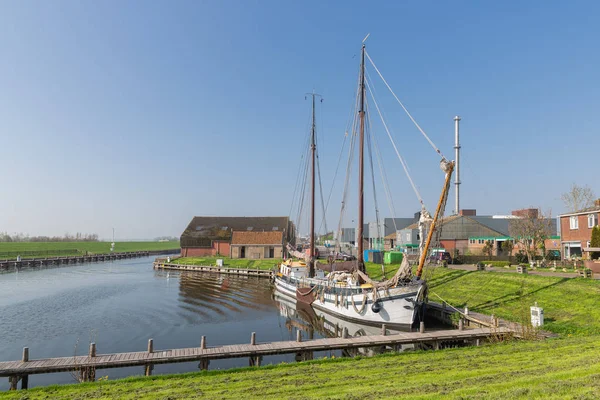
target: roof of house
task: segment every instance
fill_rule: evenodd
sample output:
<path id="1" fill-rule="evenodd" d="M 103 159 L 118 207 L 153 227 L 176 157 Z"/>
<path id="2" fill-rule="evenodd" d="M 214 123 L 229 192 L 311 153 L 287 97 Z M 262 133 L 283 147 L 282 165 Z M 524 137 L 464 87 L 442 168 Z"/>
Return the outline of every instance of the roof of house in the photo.
<path id="1" fill-rule="evenodd" d="M 292 224 L 288 217 L 227 217 L 205 216 L 196 216 L 191 221 L 181 235 L 180 243 L 182 247 L 189 246 L 195 246 L 210 240 L 230 240 L 234 231 L 270 232 L 277 231 L 287 231 L 288 236 L 291 232 L 289 230 L 293 229 Z"/>
<path id="2" fill-rule="evenodd" d="M 559 215 L 559 217 L 565 217 L 578 215 L 582 215 L 596 212 L 600 212 L 600 205 L 597 205 L 590 207 L 574 212 L 567 213 Z"/>
<path id="3" fill-rule="evenodd" d="M 231 245 L 282 245 L 283 236 L 283 232 L 278 231 L 264 232 L 242 231 L 234 231 L 232 237 Z"/>
<path id="4" fill-rule="evenodd" d="M 395 232 L 392 233 L 384 237 L 386 238 L 383 239 L 395 239 L 393 240 L 397 239 L 397 233 Z"/>
<path id="5" fill-rule="evenodd" d="M 504 237 L 508 235 L 491 227 L 486 224 L 481 222 L 470 216 L 453 215 L 443 218 L 441 225 L 442 227 L 440 240 L 465 240 L 471 237 Z M 418 224 L 414 223 L 405 229 L 418 229 Z"/>

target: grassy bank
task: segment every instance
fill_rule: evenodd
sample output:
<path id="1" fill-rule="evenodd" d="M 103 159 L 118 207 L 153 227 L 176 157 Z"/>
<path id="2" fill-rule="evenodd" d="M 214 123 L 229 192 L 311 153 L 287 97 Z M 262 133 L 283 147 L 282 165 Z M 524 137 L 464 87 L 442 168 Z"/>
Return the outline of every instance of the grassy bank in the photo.
<path id="1" fill-rule="evenodd" d="M 81 255 L 87 252 L 96 254 L 101 253 L 109 253 L 111 245 L 109 242 L 10 242 L 2 242 L 0 245 L 0 258 L 16 258 L 19 254 L 22 257 L 41 257 Z M 179 248 L 179 242 L 174 241 L 170 242 L 116 242 L 114 250 L 116 252 L 150 251 L 157 250 L 166 250 Z"/>
<path id="2" fill-rule="evenodd" d="M 440 301 L 439 296 L 453 305 L 463 307 L 467 305 L 470 309 L 487 314 L 494 314 L 511 321 L 522 322 L 529 320 L 529 307 L 536 302 L 544 309 L 545 324 L 544 329 L 558 333 L 575 335 L 600 334 L 600 281 L 581 278 L 566 278 L 480 271 L 466 271 L 443 268 L 431 268 L 426 271 L 426 277 L 429 283 L 430 291 L 429 298 L 433 301 Z"/>
<path id="3" fill-rule="evenodd" d="M 141 378 L 85 384 L 46 387 L 27 391 L 0 394 L 1 399 L 139 399 L 144 398 L 183 399 L 200 397 L 227 399 L 252 398 L 310 398 L 379 399 L 383 398 L 428 399 L 446 398 L 453 399 L 543 399 L 564 398 L 595 399 L 600 397 L 600 336 L 549 340 L 544 342 L 511 342 L 478 347 L 387 355 L 366 359 L 317 360 L 312 362 L 264 367 L 257 369 L 244 369 Z"/>
<path id="4" fill-rule="evenodd" d="M 171 261 L 174 263 L 189 265 L 216 266 L 216 259 L 222 259 L 224 267 L 256 269 L 268 270 L 281 263 L 282 259 L 260 259 L 256 260 L 246 259 L 234 259 L 227 257 L 182 257 Z"/>

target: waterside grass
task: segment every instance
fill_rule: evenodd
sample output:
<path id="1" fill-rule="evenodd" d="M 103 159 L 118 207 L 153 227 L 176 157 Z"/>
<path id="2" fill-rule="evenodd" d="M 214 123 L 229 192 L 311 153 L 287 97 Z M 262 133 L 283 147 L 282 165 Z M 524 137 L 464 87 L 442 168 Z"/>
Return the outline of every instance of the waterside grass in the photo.
<path id="1" fill-rule="evenodd" d="M 268 270 L 272 269 L 281 263 L 282 259 L 255 259 L 257 260 L 249 259 L 234 259 L 227 257 L 182 257 L 170 261 L 173 263 L 186 265 L 190 265 L 213 266 L 217 265 L 217 259 L 222 259 L 224 268 L 225 267 Z"/>
<path id="2" fill-rule="evenodd" d="M 70 256 L 81 255 L 86 253 L 95 254 L 101 254 L 110 252 L 111 243 L 107 242 L 0 242 L 0 259 L 11 258 L 16 258 L 17 254 L 23 257 L 41 257 Z M 152 251 L 178 249 L 180 245 L 178 241 L 159 242 L 155 241 L 138 241 L 134 242 L 115 242 L 114 252 Z"/>
<path id="3" fill-rule="evenodd" d="M 425 352 L 421 351 L 398 354 L 388 354 L 371 358 L 317 360 L 308 362 L 253 368 L 148 377 L 135 377 L 121 380 L 30 389 L 26 391 L 1 393 L 0 399 L 165 399 L 210 398 L 229 399 L 252 398 L 274 399 L 287 398 L 375 399 L 392 398 L 415 399 L 556 399 L 566 398 L 593 399 L 600 398 L 600 336 L 591 336 L 547 340 L 542 342 L 510 342 L 484 346 Z"/>
<path id="4" fill-rule="evenodd" d="M 545 330 L 567 335 L 583 335 L 600 334 L 600 281 L 582 278 L 568 278 L 482 271 L 464 271 L 438 267 L 426 269 L 425 277 L 429 284 L 429 299 L 439 303 L 442 299 L 457 307 L 467 306 L 471 309 L 488 315 L 493 314 L 510 321 L 527 323 L 529 318 L 529 307 L 535 303 L 544 308 Z"/>

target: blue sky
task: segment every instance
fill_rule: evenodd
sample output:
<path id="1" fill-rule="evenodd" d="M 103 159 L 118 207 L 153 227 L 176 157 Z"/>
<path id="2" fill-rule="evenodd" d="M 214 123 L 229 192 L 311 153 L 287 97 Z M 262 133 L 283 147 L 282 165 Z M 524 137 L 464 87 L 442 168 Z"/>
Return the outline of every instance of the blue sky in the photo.
<path id="1" fill-rule="evenodd" d="M 452 157 L 454 114 L 462 115 L 462 208 L 476 208 L 479 214 L 504 214 L 515 208 L 538 206 L 557 214 L 564 210 L 559 197 L 573 182 L 590 186 L 600 196 L 598 173 L 600 109 L 599 71 L 600 5 L 596 2 L 369 2 L 204 1 L 152 2 L 85 1 L 37 2 L 0 2 L 0 133 L 3 162 L 0 231 L 46 234 L 93 232 L 108 238 L 114 226 L 119 238 L 150 238 L 160 235 L 179 235 L 192 215 L 288 215 L 310 108 L 303 95 L 314 89 L 326 99 L 318 108 L 321 162 L 325 191 L 329 191 L 355 91 L 361 39 L 370 32 L 367 50 L 397 94 L 442 151 Z M 443 181 L 435 154 L 369 69 L 396 140 L 430 209 L 434 208 Z M 420 207 L 380 125 L 373 124 L 373 132 L 382 148 L 397 216 L 410 216 Z M 343 177 L 338 177 L 328 215 L 329 226 L 337 225 Z M 383 216 L 391 215 L 380 186 L 379 205 Z M 354 208 L 350 208 L 344 225 L 351 225 Z M 373 218 L 372 200 L 368 200 L 367 217 Z"/>

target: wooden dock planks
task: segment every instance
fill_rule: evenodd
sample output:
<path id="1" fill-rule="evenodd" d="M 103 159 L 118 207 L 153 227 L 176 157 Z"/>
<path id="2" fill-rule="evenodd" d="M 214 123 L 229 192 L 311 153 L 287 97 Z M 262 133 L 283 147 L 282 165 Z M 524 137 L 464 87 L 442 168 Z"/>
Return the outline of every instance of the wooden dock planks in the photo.
<path id="1" fill-rule="evenodd" d="M 158 351 L 151 353 L 145 351 L 99 355 L 95 357 L 84 356 L 41 359 L 34 359 L 28 362 L 14 361 L 0 362 L 0 376 L 8 376 L 38 374 L 53 372 L 71 371 L 86 367 L 105 368 L 112 368 L 134 366 L 142 366 L 150 364 L 196 361 L 203 359 L 215 359 L 265 356 L 270 355 L 317 351 L 392 345 L 451 340 L 468 340 L 483 339 L 492 335 L 506 335 L 512 333 L 510 329 L 502 326 L 493 330 L 486 328 L 479 328 L 464 330 L 435 331 L 423 333 L 415 332 L 392 335 L 365 336 L 346 338 L 331 338 L 302 341 L 287 341 L 252 344 L 242 344 L 211 347 L 206 349 L 194 348 L 187 348 Z"/>

